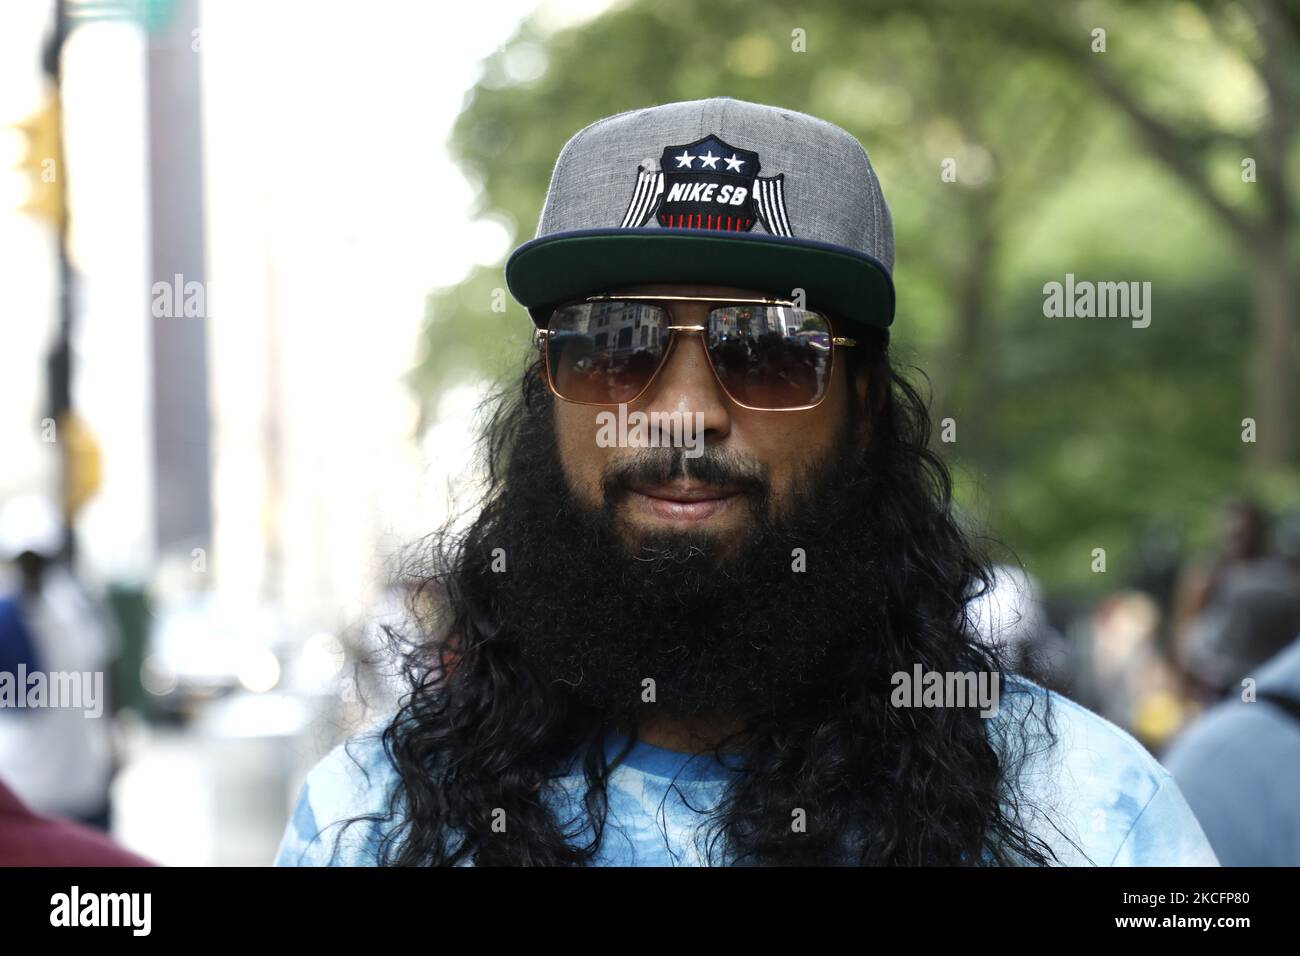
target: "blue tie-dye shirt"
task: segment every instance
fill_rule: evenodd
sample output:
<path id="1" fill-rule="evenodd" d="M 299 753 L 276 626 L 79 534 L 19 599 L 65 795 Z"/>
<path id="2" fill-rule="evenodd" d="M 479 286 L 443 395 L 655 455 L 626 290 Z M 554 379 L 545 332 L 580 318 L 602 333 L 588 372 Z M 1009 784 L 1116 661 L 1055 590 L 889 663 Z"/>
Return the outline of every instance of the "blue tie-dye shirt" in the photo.
<path id="1" fill-rule="evenodd" d="M 1019 678 L 1007 678 L 997 715 L 990 716 L 990 737 L 1004 754 L 1009 741 L 1024 740 L 1016 731 L 1027 714 L 1038 713 L 1050 696 L 1054 747 L 1028 740 L 1020 770 L 1020 798 L 1013 809 L 1030 831 L 1049 845 L 1062 865 L 1157 866 L 1217 866 L 1219 861 L 1171 776 L 1127 733 L 1073 701 Z M 687 755 L 639 742 L 610 774 L 608 827 L 596 863 L 609 866 L 706 866 L 708 828 L 699 825 L 720 800 L 730 779 L 741 771 L 708 755 Z M 308 775 L 275 859 L 276 866 L 376 865 L 380 843 L 392 824 L 381 819 L 343 824 L 364 814 L 385 818 L 397 777 L 379 736 L 387 721 L 382 721 L 331 751 Z M 580 819 L 583 777 L 577 768 L 562 781 L 552 806 L 560 820 Z M 610 734 L 606 747 L 611 761 L 627 742 L 621 734 Z"/>

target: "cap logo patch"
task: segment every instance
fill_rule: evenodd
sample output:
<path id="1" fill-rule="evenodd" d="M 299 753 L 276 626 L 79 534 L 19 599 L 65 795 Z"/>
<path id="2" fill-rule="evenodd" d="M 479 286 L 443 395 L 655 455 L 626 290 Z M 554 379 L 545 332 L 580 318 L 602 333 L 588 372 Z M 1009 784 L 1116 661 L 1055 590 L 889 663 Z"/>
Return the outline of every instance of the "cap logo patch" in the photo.
<path id="1" fill-rule="evenodd" d="M 663 228 L 689 228 L 749 232 L 757 220 L 770 235 L 792 236 L 784 201 L 784 172 L 774 177 L 758 177 L 760 162 L 757 152 L 734 148 L 712 134 L 689 144 L 666 147 L 659 161 L 647 160 L 640 163 L 635 189 L 620 227 L 633 228 L 645 225 L 653 216 Z"/>

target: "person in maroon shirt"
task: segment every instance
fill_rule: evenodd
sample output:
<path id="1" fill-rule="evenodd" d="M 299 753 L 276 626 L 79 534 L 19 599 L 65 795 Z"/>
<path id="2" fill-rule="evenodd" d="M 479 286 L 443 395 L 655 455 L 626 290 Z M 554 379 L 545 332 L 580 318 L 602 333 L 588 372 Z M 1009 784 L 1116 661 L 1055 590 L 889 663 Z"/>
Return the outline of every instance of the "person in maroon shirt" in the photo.
<path id="1" fill-rule="evenodd" d="M 32 812 L 0 780 L 0 866 L 151 866 L 155 864 L 118 846 L 104 834 L 72 822 L 43 817 Z"/>

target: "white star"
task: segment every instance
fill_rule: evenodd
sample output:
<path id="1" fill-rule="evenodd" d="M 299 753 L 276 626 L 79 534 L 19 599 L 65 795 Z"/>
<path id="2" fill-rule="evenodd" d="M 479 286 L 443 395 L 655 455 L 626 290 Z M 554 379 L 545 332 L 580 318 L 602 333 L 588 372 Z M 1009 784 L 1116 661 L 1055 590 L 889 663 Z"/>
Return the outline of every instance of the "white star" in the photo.
<path id="1" fill-rule="evenodd" d="M 738 159 L 734 151 L 732 157 L 725 159 L 726 164 L 730 170 L 739 172 L 741 165 L 743 165 L 744 161 Z"/>
<path id="2" fill-rule="evenodd" d="M 692 161 L 695 157 L 691 156 L 688 151 L 684 151 L 681 155 L 674 157 L 678 163 L 678 168 L 686 167 L 691 169 Z"/>
<path id="3" fill-rule="evenodd" d="M 710 150 L 708 153 L 700 157 L 704 167 L 716 169 L 716 162 L 720 157 L 714 157 Z"/>

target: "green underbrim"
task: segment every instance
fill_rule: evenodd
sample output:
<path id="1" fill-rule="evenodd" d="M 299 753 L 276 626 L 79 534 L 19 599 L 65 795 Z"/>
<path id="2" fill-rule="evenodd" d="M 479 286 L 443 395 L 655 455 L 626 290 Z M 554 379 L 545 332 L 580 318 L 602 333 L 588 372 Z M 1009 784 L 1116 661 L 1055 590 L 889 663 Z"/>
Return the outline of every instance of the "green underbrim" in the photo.
<path id="1" fill-rule="evenodd" d="M 748 233 L 737 237 L 710 230 L 640 228 L 587 230 L 543 236 L 518 247 L 506 263 L 506 281 L 511 294 L 526 307 L 537 326 L 544 326 L 553 308 L 562 302 L 632 284 L 696 282 L 759 289 L 774 295 L 793 297 L 795 288 L 804 290 L 807 307 L 863 325 L 887 329 L 893 320 L 895 301 L 893 285 L 887 270 L 874 258 L 837 246 L 805 240 Z"/>

